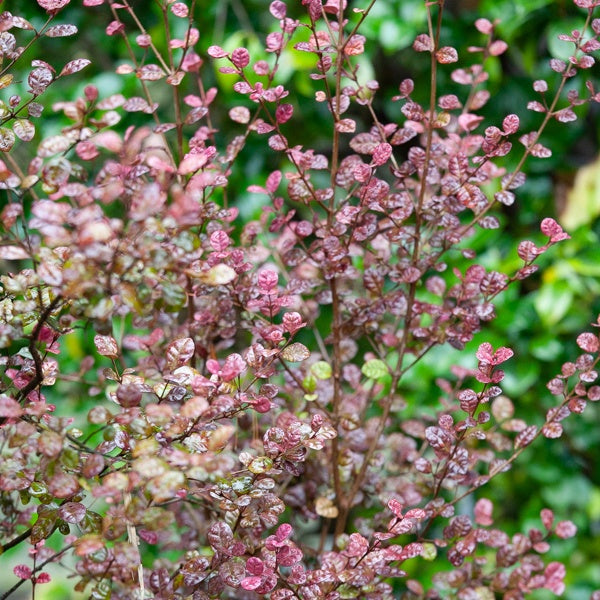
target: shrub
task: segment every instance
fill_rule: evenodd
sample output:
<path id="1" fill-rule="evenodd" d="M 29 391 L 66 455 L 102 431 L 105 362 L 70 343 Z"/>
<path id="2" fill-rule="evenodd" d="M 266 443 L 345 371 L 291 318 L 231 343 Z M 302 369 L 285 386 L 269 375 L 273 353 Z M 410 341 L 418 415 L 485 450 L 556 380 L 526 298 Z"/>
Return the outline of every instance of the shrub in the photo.
<path id="1" fill-rule="evenodd" d="M 92 65 L 93 52 L 56 67 L 37 56 L 23 79 L 26 88 L 0 104 L 1 184 L 7 195 L 1 217 L 3 237 L 0 256 L 12 269 L 1 277 L 0 343 L 3 348 L 0 408 L 3 461 L 0 467 L 3 548 L 29 545 L 32 562 L 15 567 L 16 583 L 1 596 L 6 599 L 26 581 L 35 588 L 51 578 L 44 568 L 69 553 L 76 557 L 77 588 L 96 598 L 160 598 L 380 599 L 397 597 L 520 598 L 541 587 L 562 594 L 565 566 L 544 558 L 552 538 L 574 537 L 576 525 L 544 508 L 537 528 L 510 536 L 494 526 L 494 505 L 479 490 L 509 468 L 538 437 L 560 438 L 564 419 L 600 398 L 596 369 L 600 340 L 593 330 L 576 338 L 581 353 L 546 385 L 556 404 L 534 423 L 515 416 L 515 406 L 500 388 L 514 351 L 482 342 L 475 356 L 477 366 L 439 373 L 440 402 L 411 407 L 402 395 L 408 373 L 436 347 L 461 349 L 496 316 L 494 301 L 507 287 L 536 273 L 538 258 L 569 236 L 553 218 L 542 218 L 539 232 L 518 244 L 519 268 L 505 273 L 484 267 L 468 243 L 475 231 L 499 228 L 498 208 L 513 205 L 528 159 L 549 157 L 542 135 L 550 121 L 575 121 L 580 105 L 600 98 L 590 82 L 581 95 L 571 81 L 594 64 L 600 20 L 592 17 L 599 0 L 574 0 L 585 13 L 584 29 L 560 36 L 573 52 L 568 62 L 552 59 L 550 77 L 535 81 L 528 109 L 541 114 L 538 128 L 522 132 L 516 113 L 486 124 L 480 112 L 488 100 L 486 68 L 508 49 L 487 18 L 474 21 L 481 45 L 458 50 L 443 43 L 444 1 L 426 3 L 427 21 L 412 47 L 430 60 L 430 81 L 399 81 L 402 123 L 385 123 L 374 109 L 379 83 L 362 79 L 358 61 L 368 40 L 361 33 L 375 0 L 351 11 L 340 0 L 303 0 L 301 7 L 276 0 L 269 7 L 275 28 L 257 51 L 211 45 L 199 55 L 201 14 L 196 2 L 157 1 L 164 31 L 158 35 L 144 25 L 148 14 L 130 0 L 83 0 L 84 10 L 111 17 L 104 31 L 128 55 L 115 71 L 138 82 L 138 95 L 107 94 L 88 84 L 80 97 L 53 103 L 69 122 L 59 133 L 44 137 L 44 94 Z M 36 0 L 48 17 L 44 23 L 4 11 L 1 16 L 2 88 L 17 90 L 25 56 L 46 38 L 77 36 L 68 0 Z M 277 74 L 290 52 L 309 55 L 315 100 L 328 114 L 329 147 L 321 152 L 302 143 L 302 109 Z M 276 166 L 261 185 L 241 184 L 244 149 L 255 138 Z M 257 220 L 241 220 L 236 199 L 246 188 L 268 200 Z M 227 112 L 221 107 L 208 56 L 240 99 Z M 432 582 L 419 581 L 411 563 L 433 560 L 436 574 Z M 459 93 L 438 89 L 440 73 L 449 74 Z M 73 371 L 72 340 L 82 343 L 80 363 Z M 46 539 L 61 535 L 59 550 L 44 546 Z M 226 140 L 231 120 L 239 132 Z M 86 423 L 76 421 L 84 406 Z"/>

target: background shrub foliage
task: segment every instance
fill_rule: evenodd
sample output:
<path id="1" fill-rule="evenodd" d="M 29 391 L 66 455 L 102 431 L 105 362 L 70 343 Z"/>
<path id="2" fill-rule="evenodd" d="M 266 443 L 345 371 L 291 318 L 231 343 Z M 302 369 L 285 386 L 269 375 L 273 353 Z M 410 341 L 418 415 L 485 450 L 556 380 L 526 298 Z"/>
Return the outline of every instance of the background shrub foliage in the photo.
<path id="1" fill-rule="evenodd" d="M 0 19 L 0 163 L 1 209 L 0 358 L 0 543 L 13 576 L 2 578 L 1 598 L 77 593 L 93 598 L 183 598 L 361 599 L 408 598 L 512 599 L 565 593 L 568 598 L 588 598 L 600 586 L 598 434 L 597 381 L 599 305 L 597 111 L 598 0 L 494 2 L 340 1 L 258 2 L 65 0 L 5 1 Z"/>

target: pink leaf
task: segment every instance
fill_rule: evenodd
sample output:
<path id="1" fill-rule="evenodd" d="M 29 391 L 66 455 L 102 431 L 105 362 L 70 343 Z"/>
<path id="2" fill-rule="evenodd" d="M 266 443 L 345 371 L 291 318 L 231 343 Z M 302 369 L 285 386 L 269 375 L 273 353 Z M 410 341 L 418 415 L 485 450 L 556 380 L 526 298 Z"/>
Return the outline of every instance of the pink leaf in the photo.
<path id="1" fill-rule="evenodd" d="M 30 578 L 32 574 L 31 568 L 24 564 L 20 564 L 15 566 L 13 570 L 14 574 L 21 579 L 25 580 Z"/>
<path id="2" fill-rule="evenodd" d="M 570 237 L 554 219 L 550 218 L 545 218 L 542 222 L 540 228 L 543 234 L 550 238 L 550 242 L 555 243 L 566 239 L 570 239 Z"/>
<path id="3" fill-rule="evenodd" d="M 286 138 L 281 135 L 277 134 L 270 137 L 268 141 L 268 144 L 270 148 L 276 151 L 284 151 L 287 147 L 287 142 Z"/>
<path id="4" fill-rule="evenodd" d="M 386 163 L 390 158 L 392 154 L 392 146 L 387 143 L 380 144 L 374 149 L 372 157 L 373 157 L 373 162 L 376 166 L 380 166 Z"/>
<path id="5" fill-rule="evenodd" d="M 207 54 L 213 58 L 223 58 L 229 55 L 228 54 L 228 53 L 219 46 L 213 45 L 207 49 Z"/>
<path id="6" fill-rule="evenodd" d="M 532 442 L 536 435 L 538 430 L 536 426 L 529 426 L 519 433 L 515 440 L 515 445 L 514 443 L 516 449 L 524 447 L 528 445 Z"/>
<path id="7" fill-rule="evenodd" d="M 118 354 L 118 348 L 116 340 L 111 336 L 99 335 L 94 336 L 94 343 L 99 354 L 105 356 L 112 358 L 117 358 Z"/>
<path id="8" fill-rule="evenodd" d="M 417 35 L 412 47 L 417 52 L 429 52 L 433 51 L 434 47 L 433 43 L 430 37 L 426 34 Z"/>
<path id="9" fill-rule="evenodd" d="M 549 509 L 546 508 L 541 510 L 540 514 L 542 523 L 547 530 L 550 530 L 552 527 L 554 516 L 553 512 Z"/>
<path id="10" fill-rule="evenodd" d="M 576 114 L 569 108 L 565 108 L 553 114 L 557 121 L 565 123 L 570 122 L 577 120 Z"/>
<path id="11" fill-rule="evenodd" d="M 544 105 L 537 101 L 529 101 L 527 105 L 527 109 L 537 112 L 544 113 L 548 110 L 547 109 Z"/>
<path id="12" fill-rule="evenodd" d="M 43 584 L 48 583 L 51 581 L 51 577 L 49 573 L 45 572 L 44 572 L 39 573 L 35 578 L 35 583 L 39 584 Z"/>
<path id="13" fill-rule="evenodd" d="M 563 428 L 561 424 L 556 422 L 551 422 L 544 425 L 542 429 L 542 433 L 546 438 L 551 439 L 556 439 L 562 436 Z"/>
<path id="14" fill-rule="evenodd" d="M 89 59 L 81 59 L 76 59 L 67 63 L 60 72 L 60 76 L 69 75 L 80 71 L 92 63 Z"/>
<path id="15" fill-rule="evenodd" d="M 286 122 L 292 117 L 293 111 L 293 106 L 290 104 L 281 104 L 276 108 L 275 116 L 277 123 L 281 124 Z"/>
<path id="16" fill-rule="evenodd" d="M 557 523 L 555 531 L 557 536 L 563 539 L 574 537 L 577 533 L 577 527 L 572 521 L 568 520 L 564 520 Z"/>
<path id="17" fill-rule="evenodd" d="M 243 69 L 249 64 L 250 58 L 249 51 L 245 48 L 238 48 L 233 51 L 231 56 L 231 60 L 235 66 L 239 69 Z"/>
<path id="18" fill-rule="evenodd" d="M 53 12 L 57 11 L 61 9 L 68 4 L 69 4 L 70 0 L 37 0 L 38 5 L 42 8 L 49 12 Z"/>
<path id="19" fill-rule="evenodd" d="M 275 0 L 270 4 L 269 11 L 273 17 L 280 20 L 285 18 L 286 14 L 286 5 L 283 1 L 279 0 Z"/>
<path id="20" fill-rule="evenodd" d="M 488 19 L 480 18 L 475 21 L 475 26 L 479 32 L 488 35 L 493 32 L 493 25 Z"/>
<path id="21" fill-rule="evenodd" d="M 182 365 L 191 359 L 195 352 L 195 345 L 193 339 L 189 338 L 180 338 L 173 341 L 167 346 L 166 354 L 166 358 L 170 368 L 173 370 L 177 367 Z"/>
<path id="22" fill-rule="evenodd" d="M 503 130 L 506 135 L 513 134 L 518 130 L 519 126 L 519 117 L 515 114 L 510 114 L 504 118 L 503 123 Z"/>
<path id="23" fill-rule="evenodd" d="M 182 2 L 175 2 L 170 8 L 172 13 L 176 16 L 181 18 L 185 18 L 188 16 L 189 12 L 187 5 Z"/>
<path id="24" fill-rule="evenodd" d="M 506 206 L 510 206 L 514 203 L 515 199 L 515 194 L 512 192 L 504 190 L 506 191 L 495 192 L 494 196 L 495 200 Z"/>
<path id="25" fill-rule="evenodd" d="M 70 36 L 75 34 L 79 31 L 76 26 L 71 24 L 65 24 L 61 25 L 57 25 L 49 28 L 45 30 L 44 35 L 48 37 L 63 37 Z"/>
<path id="26" fill-rule="evenodd" d="M 25 259 L 29 258 L 29 254 L 26 250 L 19 246 L 13 245 L 7 245 L 5 246 L 0 246 L 0 258 L 6 260 L 18 260 Z"/>
<path id="27" fill-rule="evenodd" d="M 446 46 L 439 49 L 435 54 L 437 61 L 442 64 L 448 64 L 453 63 L 458 61 L 458 54 L 455 48 L 448 46 Z"/>
<path id="28" fill-rule="evenodd" d="M 0 395 L 0 416 L 8 418 L 17 418 L 23 414 L 23 410 L 19 403 L 14 399 L 8 396 L 4 395 Z"/>
<path id="29" fill-rule="evenodd" d="M 600 346 L 600 342 L 598 336 L 592 333 L 587 332 L 579 335 L 577 339 L 577 343 L 580 348 L 586 352 L 594 353 L 599 351 Z"/>
<path id="30" fill-rule="evenodd" d="M 282 179 L 282 175 L 281 171 L 277 170 L 271 173 L 268 177 L 266 181 L 266 188 L 269 193 L 274 194 L 276 191 Z"/>
<path id="31" fill-rule="evenodd" d="M 482 498 L 477 501 L 474 508 L 475 522 L 481 525 L 488 526 L 492 524 L 493 522 L 492 516 L 493 506 L 492 502 L 488 499 Z"/>
<path id="32" fill-rule="evenodd" d="M 498 56 L 502 54 L 506 51 L 508 47 L 507 43 L 501 40 L 495 40 L 489 47 L 489 51 L 492 56 Z"/>
<path id="33" fill-rule="evenodd" d="M 259 576 L 254 576 L 250 577 L 246 577 L 242 580 L 240 586 L 246 590 L 254 590 L 258 588 L 262 583 L 263 579 Z"/>

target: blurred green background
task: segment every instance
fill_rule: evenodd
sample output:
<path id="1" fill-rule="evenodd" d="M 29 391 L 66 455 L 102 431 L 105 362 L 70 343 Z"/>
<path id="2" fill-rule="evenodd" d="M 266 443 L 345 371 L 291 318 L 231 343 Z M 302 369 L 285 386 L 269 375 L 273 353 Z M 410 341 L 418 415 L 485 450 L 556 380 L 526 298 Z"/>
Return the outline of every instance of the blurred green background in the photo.
<path id="1" fill-rule="evenodd" d="M 542 256 L 540 272 L 501 296 L 497 302 L 497 320 L 462 353 L 443 347 L 431 353 L 409 375 L 403 393 L 411 405 L 435 405 L 440 394 L 434 379 L 448 375 L 451 364 L 475 367 L 474 350 L 483 339 L 513 348 L 516 356 L 506 366 L 505 393 L 516 403 L 517 415 L 538 424 L 554 401 L 544 386 L 577 351 L 575 339 L 600 312 L 600 159 L 599 154 L 600 124 L 598 106 L 577 108 L 578 121 L 564 125 L 556 123 L 550 125 L 541 141 L 554 151 L 550 159 L 530 159 L 527 183 L 519 191 L 515 205 L 500 210 L 501 230 L 479 232 L 469 243 L 486 267 L 512 273 L 520 265 L 515 246 L 524 239 L 542 242 L 538 224 L 544 216 L 556 216 L 573 237 Z M 512 469 L 481 491 L 495 502 L 496 526 L 514 534 L 540 525 L 539 509 L 552 507 L 558 519 L 573 519 L 580 531 L 575 539 L 554 542 L 550 557 L 567 563 L 567 600 L 583 600 L 600 587 L 600 414 L 598 406 L 589 405 L 584 414 L 567 419 L 561 440 L 539 440 Z M 497 32 L 510 46 L 506 54 L 489 62 L 491 76 L 487 88 L 493 96 L 484 111 L 488 124 L 499 124 L 506 113 L 517 112 L 524 132 L 536 128 L 541 116 L 525 109 L 527 102 L 536 98 L 531 86 L 533 80 L 547 77 L 551 84 L 557 78 L 547 65 L 550 57 L 564 58 L 567 45 L 557 40 L 557 34 L 581 27 L 585 15 L 568 0 L 456 0 L 448 2 L 443 34 L 443 45 L 456 45 L 466 65 L 472 58 L 460 48 L 481 43 L 481 36 L 472 25 L 476 18 L 502 19 Z M 99 29 L 113 20 L 105 6 L 86 10 L 74 1 L 59 16 L 56 22 L 76 24 L 80 33 L 74 38 L 43 39 L 31 48 L 19 64 L 23 67 L 34 57 L 42 57 L 58 69 L 68 60 L 87 56 L 94 63 L 84 71 L 52 86 L 42 100 L 46 110 L 36 122 L 38 140 L 56 132 L 67 123 L 61 113 L 51 112 L 53 102 L 76 99 L 90 82 L 98 86 L 102 98 L 110 94 L 141 95 L 137 78 L 113 73 L 125 55 L 122 40 L 106 37 Z M 425 31 L 424 0 L 378 0 L 361 32 L 369 38 L 359 71 L 361 80 L 377 79 L 382 87 L 375 107 L 381 122 L 399 122 L 401 103 L 390 102 L 402 78 L 411 77 L 416 83 L 415 97 L 426 97 L 428 77 L 428 57 L 414 54 L 410 47 L 416 35 Z M 261 57 L 260 43 L 275 26 L 266 0 L 198 1 L 195 24 L 200 30 L 199 53 L 203 55 L 208 45 L 219 44 L 229 50 L 244 44 L 256 60 Z M 321 105 L 313 103 L 313 82 L 307 77 L 314 60 L 307 53 L 291 52 L 282 61 L 278 80 L 294 90 L 290 101 L 295 105 L 296 141 L 327 153 L 329 120 Z M 264 198 L 245 192 L 248 184 L 263 184 L 268 173 L 278 166 L 279 155 L 264 152 L 264 139 L 251 136 L 229 184 L 244 221 L 259 218 Z M 230 76 L 218 74 L 209 59 L 201 68 L 206 88 L 217 84 L 220 92 L 212 115 L 221 145 L 243 131 L 241 126 L 227 119 L 227 110 L 246 101 L 230 89 Z M 133 0 L 132 5 L 142 9 L 145 25 L 159 49 L 165 47 L 162 20 L 153 2 Z M 77 372 L 81 358 L 92 348 L 86 332 L 77 332 L 63 341 L 73 362 L 67 371 Z M 36 599 L 72 598 L 71 585 L 53 568 L 53 582 L 39 587 Z M 61 396 L 60 413 L 85 415 L 89 407 L 66 384 L 56 389 Z M 33 1 L 5 0 L 2 8 L 29 18 L 39 27 L 45 18 Z M 464 93 L 449 77 L 450 69 L 442 70 L 440 86 L 444 93 Z M 436 569 L 436 563 L 419 564 L 419 576 L 427 583 Z M 368 113 L 352 109 L 359 128 L 369 128 Z M 141 123 L 139 115 L 127 115 L 118 127 Z M 16 552 L 2 558 L 11 568 L 21 559 Z M 301 15 L 299 3 L 289 3 L 290 16 Z M 592 68 L 588 76 L 600 87 L 598 68 Z M 159 84 L 149 84 L 158 101 L 162 100 Z M 583 92 L 583 82 L 579 78 L 569 84 Z M 21 146 L 14 151 L 23 158 L 28 148 Z M 20 44 L 27 40 L 27 32 L 18 32 Z M 1 89 L 2 100 L 10 92 Z M 542 591 L 536 597 L 551 597 Z M 20 598 L 29 598 L 28 589 Z"/>

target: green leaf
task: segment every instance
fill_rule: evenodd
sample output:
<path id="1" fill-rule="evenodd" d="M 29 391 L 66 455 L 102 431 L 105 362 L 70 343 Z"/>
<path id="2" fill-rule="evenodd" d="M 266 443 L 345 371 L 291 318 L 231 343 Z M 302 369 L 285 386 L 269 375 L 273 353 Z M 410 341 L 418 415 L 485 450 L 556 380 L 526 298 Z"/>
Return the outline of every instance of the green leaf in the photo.
<path id="1" fill-rule="evenodd" d="M 329 363 L 322 361 L 318 361 L 312 365 L 310 369 L 311 373 L 318 379 L 325 380 L 331 378 L 332 374 L 332 369 Z"/>
<path id="2" fill-rule="evenodd" d="M 312 394 L 316 389 L 317 381 L 314 375 L 308 374 L 303 380 L 302 385 L 303 383 L 303 388 L 306 393 Z"/>
<path id="3" fill-rule="evenodd" d="M 420 556 L 425 560 L 432 561 L 436 558 L 437 554 L 437 550 L 436 546 L 432 543 L 423 543 L 423 550 Z"/>
<path id="4" fill-rule="evenodd" d="M 266 472 L 271 469 L 273 465 L 273 460 L 265 456 L 254 458 L 248 466 L 249 471 L 255 474 L 261 474 Z"/>
<path id="5" fill-rule="evenodd" d="M 385 376 L 389 373 L 388 368 L 385 362 L 379 359 L 370 359 L 362 366 L 361 371 L 367 378 L 376 380 L 381 378 Z"/>

